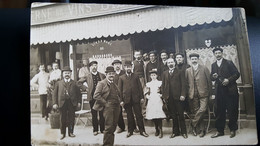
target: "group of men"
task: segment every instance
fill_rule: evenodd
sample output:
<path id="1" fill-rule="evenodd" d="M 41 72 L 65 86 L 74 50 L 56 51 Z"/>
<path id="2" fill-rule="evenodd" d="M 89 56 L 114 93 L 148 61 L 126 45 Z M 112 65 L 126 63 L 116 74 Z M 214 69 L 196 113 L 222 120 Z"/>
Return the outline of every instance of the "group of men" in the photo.
<path id="1" fill-rule="evenodd" d="M 231 138 L 236 136 L 238 112 L 238 94 L 236 80 L 239 78 L 240 74 L 232 61 L 223 58 L 223 49 L 219 48 L 214 48 L 213 53 L 217 60 L 212 66 L 211 74 L 207 67 L 198 63 L 199 58 L 199 54 L 190 54 L 189 57 L 191 61 L 190 65 L 184 63 L 184 55 L 180 53 L 175 54 L 175 57 L 169 57 L 166 51 L 160 52 L 160 62 L 156 57 L 156 52 L 153 51 L 149 52 L 149 60 L 145 53 L 143 56 L 140 51 L 135 51 L 134 55 L 135 59 L 133 62 L 129 61 L 125 61 L 123 69 L 121 60 L 114 60 L 112 66 L 108 66 L 104 74 L 97 71 L 98 67 L 98 61 L 92 61 L 88 64 L 87 61 L 83 61 L 84 66 L 79 71 L 79 80 L 76 82 L 71 79 L 71 69 L 68 67 L 64 67 L 61 72 L 62 78 L 59 82 L 56 82 L 52 95 L 53 103 L 53 109 L 61 109 L 61 139 L 65 138 L 66 130 L 66 122 L 68 122 L 68 136 L 75 137 L 73 131 L 76 108 L 81 106 L 81 98 L 80 91 L 87 91 L 87 96 L 91 109 L 93 130 L 93 134 L 97 135 L 99 131 L 104 134 L 103 141 L 104 145 L 113 145 L 114 141 L 114 135 L 117 125 L 119 126 L 119 133 L 125 131 L 125 126 L 122 114 L 124 108 L 127 114 L 128 131 L 126 137 L 130 137 L 136 130 L 136 123 L 140 133 L 144 138 L 149 136 L 145 130 L 143 119 L 143 109 L 145 105 L 144 89 L 145 83 L 150 81 L 148 74 L 150 70 L 157 68 L 158 79 L 163 81 L 160 92 L 162 95 L 162 100 L 167 104 L 170 116 L 173 120 L 172 133 L 170 139 L 180 135 L 187 139 L 187 134 L 184 116 L 185 105 L 189 104 L 189 109 L 194 115 L 192 122 L 192 132 L 195 137 L 198 133 L 201 138 L 206 134 L 205 125 L 203 118 L 208 106 L 208 101 L 212 94 L 212 81 L 215 81 L 217 113 L 216 114 L 216 124 L 217 132 L 211 136 L 213 138 L 224 135 L 224 130 L 226 118 L 226 109 L 229 117 L 229 127 L 231 131 Z M 38 76 L 46 76 L 41 70 Z M 34 84 L 36 79 L 33 79 Z"/>

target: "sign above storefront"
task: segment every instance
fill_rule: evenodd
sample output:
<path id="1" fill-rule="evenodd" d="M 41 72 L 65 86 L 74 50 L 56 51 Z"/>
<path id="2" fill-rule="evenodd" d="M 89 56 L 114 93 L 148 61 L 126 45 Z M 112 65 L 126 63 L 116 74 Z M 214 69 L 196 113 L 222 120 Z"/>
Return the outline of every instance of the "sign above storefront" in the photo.
<path id="1" fill-rule="evenodd" d="M 67 4 L 43 3 L 34 3 L 32 4 L 31 15 L 31 25 L 36 25 L 45 24 L 64 21 L 71 20 L 86 18 L 93 17 L 102 16 L 117 13 L 129 11 L 146 8 L 150 7 L 154 7 L 150 5 L 149 6 L 139 5 L 121 5 L 101 4 Z"/>

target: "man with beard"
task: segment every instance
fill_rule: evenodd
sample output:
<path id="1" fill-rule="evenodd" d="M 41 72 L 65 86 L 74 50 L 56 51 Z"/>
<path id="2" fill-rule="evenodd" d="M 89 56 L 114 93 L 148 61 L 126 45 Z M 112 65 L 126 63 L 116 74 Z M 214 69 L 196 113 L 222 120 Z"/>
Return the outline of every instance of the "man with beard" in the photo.
<path id="1" fill-rule="evenodd" d="M 217 130 L 217 132 L 213 135 L 210 137 L 215 138 L 224 135 L 224 131 L 226 119 L 226 110 L 228 114 L 229 121 L 228 125 L 231 133 L 230 138 L 231 138 L 235 137 L 238 126 L 237 122 L 238 118 L 238 111 L 239 97 L 236 80 L 239 78 L 240 74 L 237 69 L 233 62 L 231 60 L 227 60 L 223 58 L 223 49 L 219 48 L 215 48 L 214 50 L 213 48 L 213 53 L 217 60 L 217 61 L 212 64 L 211 69 L 212 69 L 211 73 L 211 77 L 212 81 L 217 81 L 215 82 L 216 98 L 216 104 L 217 108 L 216 117 L 216 121 L 215 126 Z"/>
<path id="2" fill-rule="evenodd" d="M 125 102 L 124 108 L 126 109 L 127 115 L 128 127 L 128 131 L 127 138 L 133 135 L 134 127 L 135 129 L 134 120 L 135 120 L 134 117 L 133 111 L 134 111 L 137 122 L 138 127 L 140 131 L 140 134 L 145 137 L 148 137 L 148 135 L 145 131 L 143 120 L 142 112 L 140 103 L 142 103 L 144 102 L 144 98 L 143 89 L 138 76 L 134 73 L 132 73 L 132 66 L 131 61 L 125 61 L 125 66 L 126 74 L 123 75 L 119 77 L 119 84 L 118 82 L 120 93 L 121 91 L 121 96 L 123 99 L 124 104 Z"/>
<path id="3" fill-rule="evenodd" d="M 112 146 L 114 143 L 114 132 L 115 132 L 118 121 L 119 114 L 120 110 L 120 105 L 123 106 L 122 97 L 121 99 L 120 92 L 117 85 L 113 82 L 115 74 L 115 71 L 113 66 L 108 66 L 105 71 L 106 75 L 106 79 L 103 80 L 99 82 L 97 86 L 93 97 L 96 101 L 93 107 L 93 109 L 99 111 L 103 110 L 105 121 L 105 127 L 103 141 L 103 145 L 106 146 Z"/>
<path id="4" fill-rule="evenodd" d="M 163 72 L 161 90 L 162 88 L 162 97 L 166 103 L 167 103 L 170 114 L 173 120 L 172 133 L 170 137 L 171 138 L 173 138 L 181 134 L 185 139 L 187 138 L 187 134 L 184 116 L 184 107 L 183 102 L 185 99 L 186 92 L 185 81 L 185 74 L 177 69 L 175 67 L 175 63 L 174 59 L 170 58 L 167 60 L 167 64 L 169 68 L 169 70 Z"/>
<path id="5" fill-rule="evenodd" d="M 73 135 L 74 130 L 75 112 L 77 106 L 80 107 L 81 97 L 80 90 L 76 84 L 76 82 L 71 79 L 71 74 L 72 70 L 67 66 L 66 66 L 62 69 L 62 73 L 63 79 L 57 82 L 54 89 L 53 94 L 53 104 L 54 102 L 53 108 L 55 109 L 59 108 L 60 114 L 60 128 L 62 136 L 61 135 L 61 140 L 65 138 L 66 132 L 66 128 L 68 125 L 68 133 L 69 137 L 75 137 L 74 133 Z"/>
<path id="6" fill-rule="evenodd" d="M 114 60 L 112 63 L 113 67 L 114 65 L 115 73 L 116 73 L 114 77 L 114 82 L 117 86 L 118 85 L 118 81 L 120 76 L 125 74 L 125 71 L 121 69 L 122 65 L 122 62 L 119 60 Z M 121 133 L 121 132 L 125 131 L 125 125 L 122 113 L 123 111 L 123 109 L 120 105 L 120 112 L 118 121 L 118 125 L 119 129 L 118 129 L 117 133 Z M 133 131 L 137 133 L 138 132 L 139 132 L 137 128 L 136 129 L 136 124 L 134 120 L 134 124 L 135 130 Z"/>
<path id="7" fill-rule="evenodd" d="M 198 136 L 197 135 L 198 132 L 200 137 L 204 137 L 205 133 L 205 123 L 204 119 L 203 119 L 208 106 L 208 99 L 211 95 L 212 85 L 210 77 L 210 73 L 208 69 L 208 68 L 203 65 L 198 64 L 199 56 L 199 54 L 194 53 L 189 55 L 191 62 L 192 67 L 188 68 L 185 75 L 187 80 L 187 89 L 189 96 L 188 95 L 189 98 L 190 108 L 194 116 L 192 119 L 192 125 L 193 129 L 192 132 L 194 136 Z"/>
<path id="8" fill-rule="evenodd" d="M 168 57 L 167 52 L 166 50 L 162 50 L 160 53 L 160 57 L 161 59 L 158 63 L 157 72 L 158 70 L 158 75 L 160 77 L 158 77 L 160 81 L 162 79 L 162 75 L 164 71 L 168 70 L 167 61 Z"/>
<path id="9" fill-rule="evenodd" d="M 78 85 L 79 85 L 82 91 L 87 91 L 87 99 L 89 102 L 91 108 L 92 120 L 93 130 L 93 134 L 94 136 L 98 135 L 98 132 L 100 126 L 100 132 L 103 133 L 104 127 L 104 122 L 103 111 L 97 111 L 93 109 L 94 103 L 95 103 L 95 99 L 93 99 L 93 96 L 98 82 L 104 79 L 105 77 L 105 75 L 97 71 L 98 63 L 97 61 L 91 61 L 89 64 L 90 71 L 91 73 L 82 78 L 78 81 Z M 99 121 L 98 118 L 98 114 L 99 116 Z"/>
<path id="10" fill-rule="evenodd" d="M 184 54 L 180 53 L 176 53 L 175 56 L 176 64 L 177 62 L 176 68 L 185 74 L 186 70 L 186 69 L 190 67 L 191 66 L 185 63 L 184 62 Z M 188 100 L 185 100 L 184 103 L 184 111 L 188 112 L 189 114 L 190 110 Z M 187 95 L 186 96 L 187 98 Z"/>
<path id="11" fill-rule="evenodd" d="M 151 80 L 150 75 L 149 77 L 149 72 L 153 69 L 157 68 L 158 64 L 156 59 L 156 55 L 155 51 L 151 51 L 150 50 L 149 55 L 150 60 L 146 67 L 146 72 L 147 82 L 150 82 Z"/>
<path id="12" fill-rule="evenodd" d="M 177 63 L 176 69 L 177 67 L 177 69 L 185 72 L 187 68 L 188 68 L 191 66 L 185 63 L 184 62 L 184 54 L 180 53 L 176 53 L 175 55 L 175 59 Z"/>

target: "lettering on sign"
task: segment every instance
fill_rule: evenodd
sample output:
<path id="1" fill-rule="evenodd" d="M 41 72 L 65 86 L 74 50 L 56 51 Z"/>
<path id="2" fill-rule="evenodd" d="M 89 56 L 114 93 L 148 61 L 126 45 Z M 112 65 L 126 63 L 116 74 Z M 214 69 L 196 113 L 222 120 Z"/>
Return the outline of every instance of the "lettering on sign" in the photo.
<path id="1" fill-rule="evenodd" d="M 31 12 L 31 25 L 36 25 L 50 23 L 69 20 L 84 18 L 99 16 L 110 14 L 123 12 L 140 9 L 150 7 L 152 6 L 129 5 L 119 5 L 99 4 L 53 4 L 46 6 L 42 7 L 38 6 L 39 7 L 32 7 Z"/>

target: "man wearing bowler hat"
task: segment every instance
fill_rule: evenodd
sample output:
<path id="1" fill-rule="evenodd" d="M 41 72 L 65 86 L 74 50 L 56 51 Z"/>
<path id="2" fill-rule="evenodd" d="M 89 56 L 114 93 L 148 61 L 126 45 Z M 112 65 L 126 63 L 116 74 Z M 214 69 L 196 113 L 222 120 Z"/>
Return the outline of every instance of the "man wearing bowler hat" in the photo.
<path id="1" fill-rule="evenodd" d="M 120 105 L 124 106 L 123 105 L 123 102 L 121 97 L 120 96 L 120 92 L 117 85 L 114 82 L 115 71 L 113 66 L 108 66 L 105 71 L 106 75 L 106 79 L 103 80 L 99 82 L 97 86 L 93 97 L 96 101 L 93 107 L 94 110 L 101 111 L 103 110 L 103 114 L 105 119 L 105 127 L 103 141 L 103 145 L 106 146 L 112 146 L 114 143 L 114 132 L 115 132 L 118 121 L 119 114 L 120 110 Z"/>
<path id="2" fill-rule="evenodd" d="M 198 63 L 199 58 L 199 54 L 193 53 L 189 55 L 191 62 L 191 67 L 186 70 L 185 74 L 187 81 L 187 88 L 190 106 L 190 108 L 194 116 L 192 119 L 192 124 L 193 128 L 192 132 L 194 136 L 197 136 L 198 133 L 200 137 L 204 137 L 205 133 L 205 123 L 204 119 L 203 119 L 208 106 L 208 99 L 211 95 L 212 85 L 210 77 L 210 73 L 207 67 Z"/>
<path id="3" fill-rule="evenodd" d="M 125 61 L 125 66 L 126 73 L 123 75 L 119 77 L 119 83 L 118 83 L 121 94 L 121 98 L 122 97 L 125 104 L 124 106 L 126 110 L 127 114 L 128 128 L 128 132 L 127 137 L 129 137 L 134 134 L 133 133 L 135 127 L 134 126 L 134 118 L 133 111 L 134 111 L 137 122 L 138 127 L 140 131 L 140 134 L 145 137 L 148 137 L 148 135 L 145 131 L 143 120 L 142 112 L 140 103 L 144 103 L 144 98 L 143 89 L 141 83 L 139 79 L 139 76 L 133 73 L 132 72 L 132 66 L 131 61 Z"/>
<path id="4" fill-rule="evenodd" d="M 226 119 L 226 110 L 228 114 L 229 121 L 228 125 L 231 133 L 230 138 L 231 138 L 235 137 L 238 126 L 237 122 L 238 118 L 238 110 L 239 98 L 236 80 L 239 78 L 240 74 L 237 69 L 233 62 L 231 60 L 227 60 L 223 58 L 223 49 L 221 48 L 215 48 L 214 50 L 213 48 L 213 53 L 217 60 L 212 64 L 211 69 L 211 77 L 212 81 L 215 81 L 216 101 L 217 109 L 215 126 L 217 130 L 217 132 L 213 135 L 210 137 L 215 138 L 224 135 L 224 131 Z"/>
<path id="5" fill-rule="evenodd" d="M 66 128 L 68 125 L 68 133 L 69 137 L 76 137 L 73 133 L 74 129 L 75 111 L 78 105 L 78 107 L 80 107 L 81 97 L 80 90 L 78 86 L 77 87 L 76 82 L 71 79 L 71 74 L 72 70 L 67 66 L 65 66 L 62 70 L 62 75 L 63 79 L 57 82 L 54 89 L 53 94 L 53 108 L 55 109 L 59 108 L 60 112 L 60 128 L 62 136 L 61 135 L 61 140 L 65 138 L 66 132 Z"/>
<path id="6" fill-rule="evenodd" d="M 87 91 L 87 99 L 89 102 L 91 108 L 92 120 L 93 130 L 93 134 L 94 136 L 98 135 L 98 132 L 100 126 L 100 132 L 103 133 L 104 129 L 104 122 L 103 111 L 97 111 L 93 109 L 93 106 L 95 102 L 95 99 L 93 99 L 93 96 L 98 82 L 104 79 L 105 79 L 105 75 L 97 71 L 98 63 L 97 61 L 91 61 L 89 64 L 90 72 L 91 73 L 82 78 L 78 81 L 78 85 L 79 85 L 82 91 Z M 98 120 L 98 116 L 99 114 L 99 118 Z"/>

